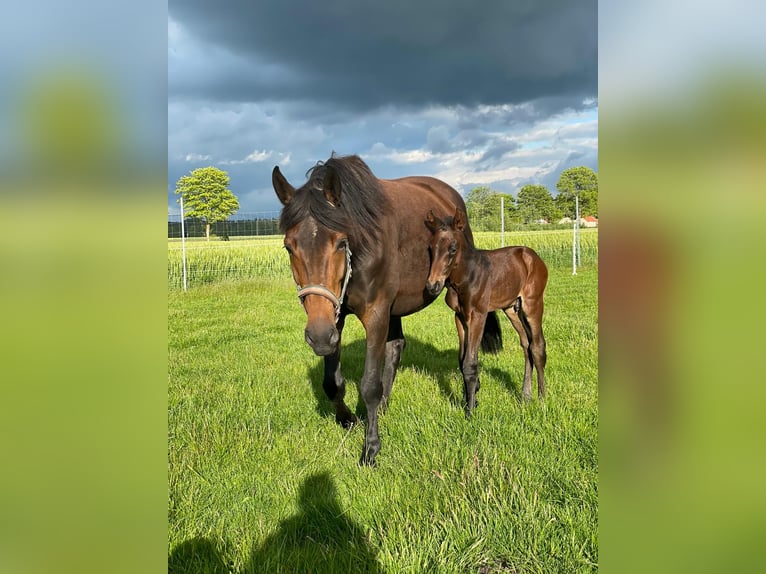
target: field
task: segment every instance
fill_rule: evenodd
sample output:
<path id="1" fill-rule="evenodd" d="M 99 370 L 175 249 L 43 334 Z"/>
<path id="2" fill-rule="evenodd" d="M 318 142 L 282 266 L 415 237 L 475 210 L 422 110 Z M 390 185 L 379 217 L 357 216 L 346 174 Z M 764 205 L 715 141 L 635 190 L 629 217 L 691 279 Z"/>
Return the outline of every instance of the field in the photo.
<path id="1" fill-rule="evenodd" d="M 228 243 L 215 238 L 208 242 L 201 238 L 187 240 L 186 244 L 188 285 L 197 285 L 225 280 L 253 279 L 266 277 L 275 278 L 290 278 L 286 255 L 283 249 L 281 236 L 263 236 L 259 237 L 232 238 Z M 572 267 L 572 230 L 554 230 L 550 231 L 506 232 L 505 245 L 526 245 L 536 250 L 549 267 Z M 168 288 L 173 289 L 182 287 L 182 251 L 180 239 L 173 239 L 168 242 Z M 583 229 L 581 240 L 581 258 L 583 263 L 597 261 L 597 229 Z M 476 245 L 487 250 L 501 246 L 501 233 L 481 232 L 476 234 Z"/>
<path id="2" fill-rule="evenodd" d="M 574 277 L 571 272 L 571 235 L 562 236 L 558 250 L 570 255 L 552 256 L 554 240 L 543 232 L 524 239 L 548 261 L 551 273 L 546 298 L 544 328 L 548 344 L 547 400 L 523 405 L 520 401 L 523 360 L 514 331 L 503 318 L 504 351 L 496 356 L 480 355 L 482 387 L 474 417 L 466 422 L 461 405 L 462 381 L 457 366 L 455 329 L 451 313 L 442 300 L 403 321 L 407 343 L 388 412 L 381 417 L 381 450 L 375 470 L 357 466 L 364 432 L 360 426 L 347 432 L 338 426 L 321 388 L 321 361 L 302 340 L 305 320 L 279 243 L 259 250 L 246 242 L 227 246 L 251 256 L 258 250 L 265 261 L 281 261 L 272 275 L 204 284 L 185 292 L 173 288 L 169 294 L 169 572 L 505 572 L 592 572 L 598 569 L 597 510 L 597 232 L 583 233 L 583 266 Z M 349 317 L 343 337 L 343 371 L 348 383 L 347 404 L 363 417 L 364 407 L 356 393 L 364 362 L 364 332 L 358 320 Z M 476 239 L 490 247 L 493 236 Z"/>

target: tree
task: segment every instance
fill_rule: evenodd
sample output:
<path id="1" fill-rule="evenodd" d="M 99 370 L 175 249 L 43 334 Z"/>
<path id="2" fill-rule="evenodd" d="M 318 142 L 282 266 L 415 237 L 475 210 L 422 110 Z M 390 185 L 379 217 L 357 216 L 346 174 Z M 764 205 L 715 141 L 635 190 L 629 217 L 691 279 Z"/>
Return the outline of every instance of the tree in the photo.
<path id="1" fill-rule="evenodd" d="M 185 216 L 200 218 L 205 223 L 206 237 L 210 241 L 210 227 L 212 223 L 225 220 L 239 209 L 239 203 L 236 197 L 227 187 L 230 181 L 227 172 L 214 167 L 210 166 L 193 170 L 189 175 L 182 176 L 177 182 L 175 192 L 183 197 Z"/>
<path id="2" fill-rule="evenodd" d="M 500 227 L 501 217 L 500 212 L 501 196 L 503 199 L 506 224 L 516 220 L 514 198 L 510 195 L 493 191 L 487 186 L 473 188 L 467 195 L 465 200 L 468 217 L 473 229 L 477 231 L 497 231 Z"/>
<path id="3" fill-rule="evenodd" d="M 518 211 L 521 218 L 524 223 L 536 222 L 541 219 L 545 219 L 549 222 L 554 221 L 560 218 L 560 212 L 554 204 L 553 199 L 545 186 L 536 184 L 530 184 L 522 187 L 518 193 L 516 201 Z"/>
<path id="4" fill-rule="evenodd" d="M 575 195 L 579 195 L 580 216 L 593 215 L 598 216 L 598 175 L 588 167 L 581 166 L 566 169 L 561 174 L 557 186 L 558 194 L 555 200 L 555 204 L 563 214 L 574 219 L 575 215 Z"/>
<path id="5" fill-rule="evenodd" d="M 467 214 L 473 230 L 483 230 L 491 216 L 490 198 L 493 193 L 488 186 L 480 186 L 472 189 L 467 195 L 465 199 Z"/>

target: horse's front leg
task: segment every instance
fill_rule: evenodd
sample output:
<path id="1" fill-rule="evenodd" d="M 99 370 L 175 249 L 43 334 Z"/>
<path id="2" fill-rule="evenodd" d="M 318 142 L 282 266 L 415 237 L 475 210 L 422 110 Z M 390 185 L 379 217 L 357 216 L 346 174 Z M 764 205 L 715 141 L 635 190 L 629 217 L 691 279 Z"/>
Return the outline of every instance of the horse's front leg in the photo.
<path id="1" fill-rule="evenodd" d="M 389 400 L 395 378 L 400 362 L 402 352 L 406 344 L 402 329 L 401 317 L 397 316 L 392 316 L 389 321 L 388 334 L 385 349 L 385 356 L 382 380 L 382 385 L 383 391 L 381 408 L 384 413 L 388 407 Z"/>
<path id="2" fill-rule="evenodd" d="M 455 314 L 454 316 L 459 343 L 459 353 L 458 357 L 460 370 L 462 374 L 465 353 L 465 325 L 464 320 L 460 312 L 459 299 L 456 291 L 450 286 L 448 286 L 447 293 L 445 297 L 445 302 L 449 308 L 453 310 Z"/>
<path id="3" fill-rule="evenodd" d="M 462 365 L 462 370 L 464 382 L 464 396 L 466 404 L 465 409 L 466 418 L 470 418 L 476 405 L 476 392 L 479 386 L 478 363 L 478 352 L 486 320 L 487 314 L 473 310 L 469 312 L 466 321 L 465 346 L 464 357 Z"/>
<path id="4" fill-rule="evenodd" d="M 367 414 L 367 423 L 363 448 L 359 464 L 374 466 L 376 457 L 380 449 L 380 442 L 378 428 L 378 411 L 383 395 L 383 387 L 381 375 L 381 371 L 385 354 L 389 320 L 388 312 L 382 313 L 373 312 L 369 321 L 362 320 L 366 330 L 367 348 L 364 373 L 360 383 L 360 393 L 365 403 Z"/>
<path id="5" fill-rule="evenodd" d="M 339 335 L 336 352 L 324 357 L 324 371 L 323 388 L 327 396 L 333 404 L 336 412 L 336 422 L 345 428 L 350 428 L 358 422 L 358 418 L 351 412 L 344 401 L 345 393 L 345 382 L 341 373 L 340 355 L 341 343 L 341 336 L 345 321 L 345 315 L 341 315 L 336 327 Z"/>

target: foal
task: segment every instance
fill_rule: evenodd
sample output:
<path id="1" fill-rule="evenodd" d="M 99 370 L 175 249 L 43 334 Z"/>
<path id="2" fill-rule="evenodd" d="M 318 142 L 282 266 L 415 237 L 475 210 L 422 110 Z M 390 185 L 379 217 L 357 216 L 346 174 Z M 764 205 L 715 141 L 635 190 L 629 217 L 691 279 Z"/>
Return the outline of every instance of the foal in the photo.
<path id="1" fill-rule="evenodd" d="M 547 267 L 535 251 L 527 247 L 516 246 L 490 250 L 478 250 L 467 241 L 463 231 L 466 227 L 466 215 L 459 207 L 454 216 L 439 220 L 430 210 L 424 223 L 432 233 L 430 246 L 432 259 L 426 287 L 431 294 L 438 294 L 447 282 L 454 290 L 447 293 L 446 302 L 454 311 L 459 340 L 459 362 L 464 381 L 464 396 L 466 403 L 466 417 L 470 416 L 476 404 L 475 395 L 479 388 L 478 367 L 478 348 L 488 312 L 502 309 L 518 333 L 525 356 L 525 372 L 522 392 L 525 400 L 532 399 L 531 382 L 533 365 L 537 370 L 538 398 L 545 397 L 544 369 L 546 362 L 546 345 L 542 329 L 543 297 L 548 277 Z"/>

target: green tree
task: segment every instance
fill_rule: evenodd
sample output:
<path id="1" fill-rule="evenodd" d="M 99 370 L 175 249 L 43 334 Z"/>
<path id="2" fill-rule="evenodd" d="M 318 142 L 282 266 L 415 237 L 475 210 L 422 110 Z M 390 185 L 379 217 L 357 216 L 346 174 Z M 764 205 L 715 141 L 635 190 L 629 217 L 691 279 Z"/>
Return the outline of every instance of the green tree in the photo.
<path id="1" fill-rule="evenodd" d="M 555 204 L 564 215 L 572 218 L 576 217 L 575 195 L 579 195 L 580 216 L 593 215 L 598 216 L 598 175 L 588 167 L 581 166 L 566 169 L 561 174 L 557 186 L 558 194 L 555 200 Z"/>
<path id="2" fill-rule="evenodd" d="M 200 218 L 205 223 L 206 237 L 210 241 L 210 225 L 218 221 L 224 221 L 230 216 L 237 212 L 240 206 L 236 197 L 227 187 L 230 181 L 227 172 L 214 167 L 210 166 L 193 170 L 189 175 L 182 176 L 177 182 L 175 192 L 183 197 L 185 216 Z"/>
<path id="3" fill-rule="evenodd" d="M 506 225 L 517 219 L 513 196 L 493 191 L 487 186 L 473 188 L 467 195 L 465 200 L 468 217 L 472 228 L 476 231 L 497 231 L 500 227 L 501 217 L 500 213 L 501 197 L 504 205 Z"/>
<path id="4" fill-rule="evenodd" d="M 555 205 L 553 199 L 545 186 L 536 184 L 530 184 L 522 187 L 518 193 L 516 202 L 518 211 L 521 218 L 524 223 L 529 223 L 544 219 L 550 222 L 557 221 L 560 217 L 560 212 Z"/>
<path id="5" fill-rule="evenodd" d="M 468 218 L 471 224 L 472 229 L 479 231 L 483 231 L 488 224 L 491 214 L 490 198 L 493 193 L 488 186 L 480 186 L 472 189 L 467 195 L 465 200 Z"/>

